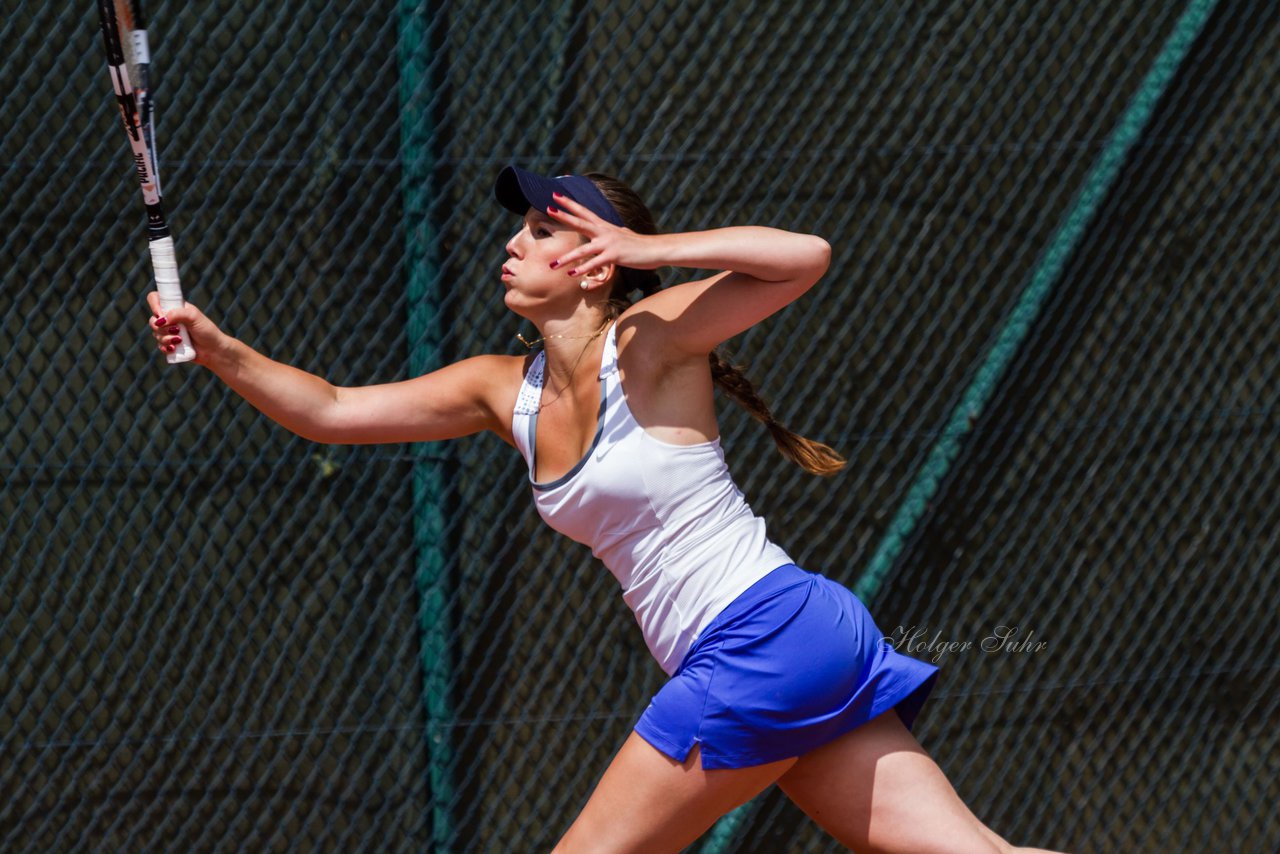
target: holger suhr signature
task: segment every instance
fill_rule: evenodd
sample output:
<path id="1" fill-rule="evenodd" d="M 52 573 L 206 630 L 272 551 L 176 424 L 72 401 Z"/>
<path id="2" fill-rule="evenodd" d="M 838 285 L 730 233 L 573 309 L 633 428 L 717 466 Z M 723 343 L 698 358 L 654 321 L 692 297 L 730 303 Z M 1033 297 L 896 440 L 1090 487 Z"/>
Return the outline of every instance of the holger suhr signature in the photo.
<path id="1" fill-rule="evenodd" d="M 969 651 L 975 648 L 975 642 L 971 640 L 946 640 L 939 629 L 930 638 L 926 627 L 913 626 L 907 627 L 899 626 L 892 635 L 885 638 L 896 650 L 914 654 L 928 653 L 932 655 L 930 660 L 935 664 L 948 654 Z M 1034 631 L 1027 630 L 1024 637 L 1018 638 L 1021 630 L 1018 626 L 999 625 L 987 636 L 976 642 L 976 647 L 984 652 L 1027 653 L 1041 652 L 1047 649 L 1047 641 L 1033 641 Z"/>

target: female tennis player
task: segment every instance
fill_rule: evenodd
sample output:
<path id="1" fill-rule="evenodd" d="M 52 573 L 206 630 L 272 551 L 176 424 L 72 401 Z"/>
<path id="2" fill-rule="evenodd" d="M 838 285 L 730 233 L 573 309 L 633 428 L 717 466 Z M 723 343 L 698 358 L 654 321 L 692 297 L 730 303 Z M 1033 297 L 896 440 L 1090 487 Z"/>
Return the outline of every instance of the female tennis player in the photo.
<path id="1" fill-rule="evenodd" d="M 653 698 L 556 849 L 563 852 L 679 851 L 717 819 L 775 782 L 797 805 L 842 843 L 861 852 L 1037 852 L 1012 847 L 969 810 L 909 729 L 938 675 L 938 667 L 898 653 L 849 589 L 799 566 L 770 538 L 729 475 L 720 441 L 712 389 L 717 383 L 767 426 L 784 456 L 813 473 L 830 475 L 845 463 L 833 450 L 781 427 L 741 373 L 717 357 L 715 347 L 783 308 L 813 287 L 827 270 L 831 247 L 820 237 L 753 225 L 662 235 L 634 190 L 598 173 L 549 177 L 507 166 L 494 187 L 499 203 L 524 219 L 508 243 L 500 278 L 506 307 L 537 327 L 536 351 L 526 357 L 483 354 L 403 382 L 346 388 L 270 359 L 218 329 L 194 304 L 161 313 L 156 293 L 148 295 L 159 349 L 173 351 L 177 324 L 185 324 L 201 362 L 269 418 L 311 441 L 346 444 L 434 441 L 491 430 L 525 456 L 536 510 L 551 527 L 589 546 L 616 576 L 649 648 L 670 679 Z M 655 269 L 665 265 L 718 271 L 706 278 L 662 289 Z"/>

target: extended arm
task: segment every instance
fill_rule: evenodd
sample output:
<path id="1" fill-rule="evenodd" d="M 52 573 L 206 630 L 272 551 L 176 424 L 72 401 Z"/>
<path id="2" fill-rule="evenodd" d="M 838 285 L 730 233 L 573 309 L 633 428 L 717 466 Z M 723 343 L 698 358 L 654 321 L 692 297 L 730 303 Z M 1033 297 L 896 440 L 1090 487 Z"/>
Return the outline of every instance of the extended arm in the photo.
<path id="1" fill-rule="evenodd" d="M 337 388 L 322 378 L 271 359 L 236 339 L 226 336 L 224 341 L 210 354 L 206 366 L 229 386 L 263 414 L 295 434 L 317 441 L 324 441 L 319 436 L 332 408 L 338 403 Z"/>
<path id="2" fill-rule="evenodd" d="M 400 382 L 357 387 L 337 387 L 322 378 L 274 360 L 220 331 L 195 305 L 189 304 L 166 312 L 165 324 L 151 325 L 159 340 L 170 323 L 186 324 L 201 363 L 266 416 L 297 435 L 321 443 L 359 444 L 428 441 L 459 437 L 490 428 L 503 435 L 494 402 L 509 381 L 513 357 L 487 355 L 465 359 L 425 375 Z M 155 292 L 148 296 L 154 313 L 160 313 Z"/>

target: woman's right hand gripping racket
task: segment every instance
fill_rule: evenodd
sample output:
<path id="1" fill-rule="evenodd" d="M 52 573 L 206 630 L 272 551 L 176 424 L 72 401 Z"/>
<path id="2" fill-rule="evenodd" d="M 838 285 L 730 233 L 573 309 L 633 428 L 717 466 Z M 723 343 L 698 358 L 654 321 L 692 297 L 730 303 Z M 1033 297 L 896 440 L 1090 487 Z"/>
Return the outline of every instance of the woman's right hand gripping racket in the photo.
<path id="1" fill-rule="evenodd" d="M 154 108 L 149 87 L 149 48 L 141 0 L 99 0 L 100 18 L 113 86 L 132 153 L 136 172 L 142 190 L 147 213 L 147 230 L 154 274 L 161 307 L 167 311 L 184 305 L 172 237 L 162 209 L 154 130 Z M 181 340 L 172 352 L 166 352 L 166 359 L 170 364 L 192 361 L 197 355 L 185 327 L 179 326 Z"/>

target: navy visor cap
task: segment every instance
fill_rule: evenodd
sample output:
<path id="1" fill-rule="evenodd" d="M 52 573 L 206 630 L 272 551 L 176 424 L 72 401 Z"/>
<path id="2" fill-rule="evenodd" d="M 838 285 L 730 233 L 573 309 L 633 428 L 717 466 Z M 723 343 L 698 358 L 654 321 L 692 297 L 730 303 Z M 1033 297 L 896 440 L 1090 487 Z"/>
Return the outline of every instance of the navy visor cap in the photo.
<path id="1" fill-rule="evenodd" d="M 507 209 L 522 216 L 532 207 L 543 213 L 556 203 L 551 195 L 557 192 L 572 199 L 595 213 L 606 221 L 620 227 L 624 226 L 621 216 L 591 180 L 579 175 L 565 175 L 554 177 L 545 177 L 509 164 L 499 173 L 494 190 L 497 200 Z"/>

